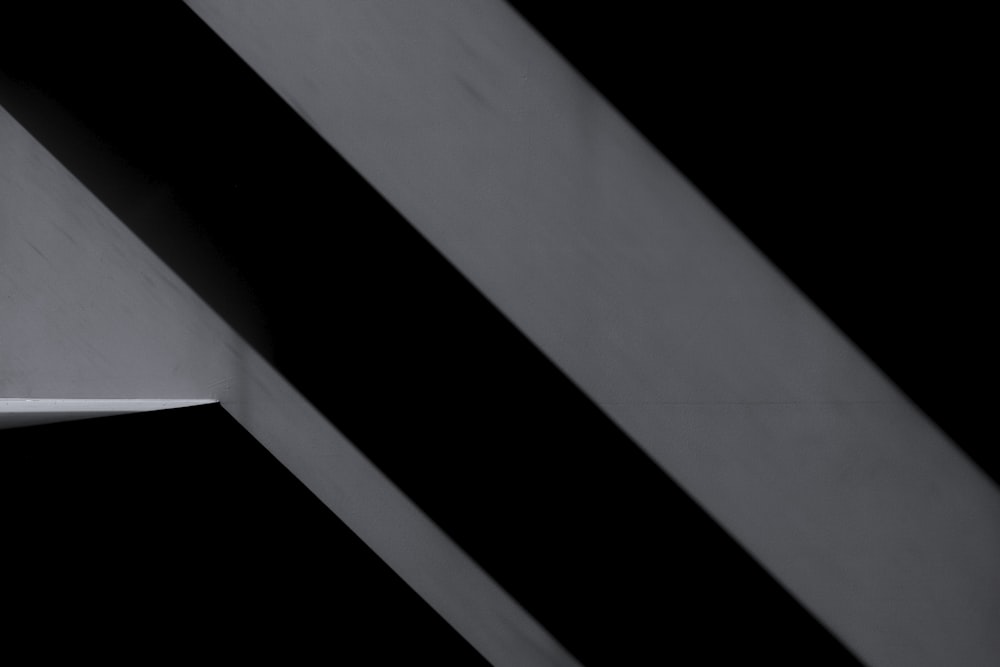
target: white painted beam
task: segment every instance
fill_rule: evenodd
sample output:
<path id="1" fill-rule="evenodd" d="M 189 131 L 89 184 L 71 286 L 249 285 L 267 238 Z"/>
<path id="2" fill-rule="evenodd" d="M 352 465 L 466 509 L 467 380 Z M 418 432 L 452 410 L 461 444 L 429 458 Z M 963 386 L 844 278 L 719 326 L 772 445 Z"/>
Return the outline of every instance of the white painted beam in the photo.
<path id="1" fill-rule="evenodd" d="M 865 661 L 874 665 L 995 665 L 1000 659 L 1000 495 L 992 483 L 518 16 L 499 0 L 419 2 L 296 0 L 185 0 L 218 34 L 808 608 Z"/>
<path id="2" fill-rule="evenodd" d="M 0 397 L 40 400 L 55 396 L 83 401 L 74 406 L 120 406 L 117 397 L 155 397 L 162 402 L 216 400 L 287 467 L 480 653 L 496 665 L 574 665 L 572 657 L 377 469 L 15 121 L 0 108 Z"/>

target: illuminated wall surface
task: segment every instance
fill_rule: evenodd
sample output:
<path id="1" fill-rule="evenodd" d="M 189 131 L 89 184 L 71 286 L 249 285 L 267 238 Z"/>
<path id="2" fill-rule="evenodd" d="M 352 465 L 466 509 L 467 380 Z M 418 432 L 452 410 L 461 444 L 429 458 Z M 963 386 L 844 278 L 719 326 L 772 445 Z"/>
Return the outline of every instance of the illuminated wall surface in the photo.
<path id="1" fill-rule="evenodd" d="M 9 645 L 39 656 L 323 658 L 353 664 L 745 664 L 994 665 L 1000 663 L 1000 469 L 990 436 L 992 380 L 987 182 L 988 75 L 975 16 L 790 15 L 651 9 L 639 2 L 548 12 L 529 2 L 191 2 L 38 4 L 4 13 L 0 63 L 0 426 L 1 445 Z M 77 415 L 64 406 L 40 420 L 8 399 L 199 400 L 211 405 L 24 427 Z"/>

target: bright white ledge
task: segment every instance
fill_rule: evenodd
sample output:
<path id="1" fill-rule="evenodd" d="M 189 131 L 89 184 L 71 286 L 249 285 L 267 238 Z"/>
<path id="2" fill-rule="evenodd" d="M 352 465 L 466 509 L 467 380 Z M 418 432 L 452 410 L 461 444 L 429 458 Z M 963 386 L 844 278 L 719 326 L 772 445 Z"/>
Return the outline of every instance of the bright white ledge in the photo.
<path id="1" fill-rule="evenodd" d="M 6 398 L 0 400 L 0 429 L 123 414 L 180 408 L 215 403 L 214 399 L 44 399 Z"/>

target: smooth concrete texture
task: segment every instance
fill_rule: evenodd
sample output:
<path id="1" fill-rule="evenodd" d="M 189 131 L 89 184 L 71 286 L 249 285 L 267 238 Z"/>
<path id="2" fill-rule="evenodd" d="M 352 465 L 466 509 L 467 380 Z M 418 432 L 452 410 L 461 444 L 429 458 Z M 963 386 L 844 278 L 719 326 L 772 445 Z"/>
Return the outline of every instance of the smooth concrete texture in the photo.
<path id="1" fill-rule="evenodd" d="M 215 399 L 293 473 L 492 664 L 521 665 L 577 664 L 572 657 L 274 370 L 240 338 L 10 116 L 0 110 L 0 305 L 0 396 L 27 399 L 111 399 L 140 396 L 167 399 Z"/>
<path id="2" fill-rule="evenodd" d="M 226 0 L 186 0 L 203 19 L 675 479 L 865 662 L 875 665 L 993 665 L 1000 656 L 1000 495 L 990 481 L 811 305 L 704 199 L 504 3 L 494 0 L 425 3 Z"/>
<path id="3" fill-rule="evenodd" d="M 36 425 L 106 416 L 181 408 L 214 403 L 214 400 L 172 400 L 138 399 L 99 400 L 79 399 L 0 399 L 0 429 Z"/>

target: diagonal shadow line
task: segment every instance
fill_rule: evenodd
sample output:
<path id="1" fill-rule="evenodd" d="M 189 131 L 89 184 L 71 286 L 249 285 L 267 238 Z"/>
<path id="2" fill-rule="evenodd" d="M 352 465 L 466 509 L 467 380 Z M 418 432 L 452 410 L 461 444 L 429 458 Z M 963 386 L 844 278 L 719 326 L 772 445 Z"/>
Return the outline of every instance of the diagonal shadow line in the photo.
<path id="1" fill-rule="evenodd" d="M 138 32 L 125 38 L 143 77 L 120 72 L 103 81 L 88 79 L 89 95 L 71 84 L 58 102 L 73 105 L 111 151 L 127 156 L 110 173 L 87 163 L 93 155 L 85 146 L 50 141 L 30 113 L 8 108 L 94 192 L 215 307 L 238 292 L 212 288 L 216 272 L 199 262 L 184 261 L 185 246 L 164 250 L 178 235 L 165 219 L 150 223 L 133 201 L 144 179 L 166 184 L 181 217 L 191 219 L 195 245 L 233 265 L 262 314 L 273 348 L 269 358 L 321 411 L 580 659 L 594 664 L 688 650 L 724 658 L 755 653 L 775 663 L 799 663 L 804 650 L 812 663 L 851 661 L 850 655 L 564 376 L 326 145 L 203 28 L 175 15 L 159 25 L 183 25 L 185 53 L 156 59 L 159 34 Z M 253 324 L 235 322 L 241 333 L 254 339 Z M 668 648 L 662 638 L 664 625 L 673 628 Z M 647 614 L 650 599 L 664 606 Z"/>
<path id="2" fill-rule="evenodd" d="M 551 664 L 576 664 L 559 644 L 502 590 L 282 377 L 241 339 L 42 147 L 5 112 L 0 109 L 0 139 L 12 160 L 0 164 L 4 206 L 3 245 L 5 291 L 15 317 L 0 320 L 4 372 L 0 379 L 7 395 L 43 396 L 70 393 L 78 397 L 156 393 L 163 395 L 211 395 L 371 547 L 428 603 L 485 656 L 496 664 Z M 46 261 L 38 263 L 26 242 L 41 249 Z"/>

